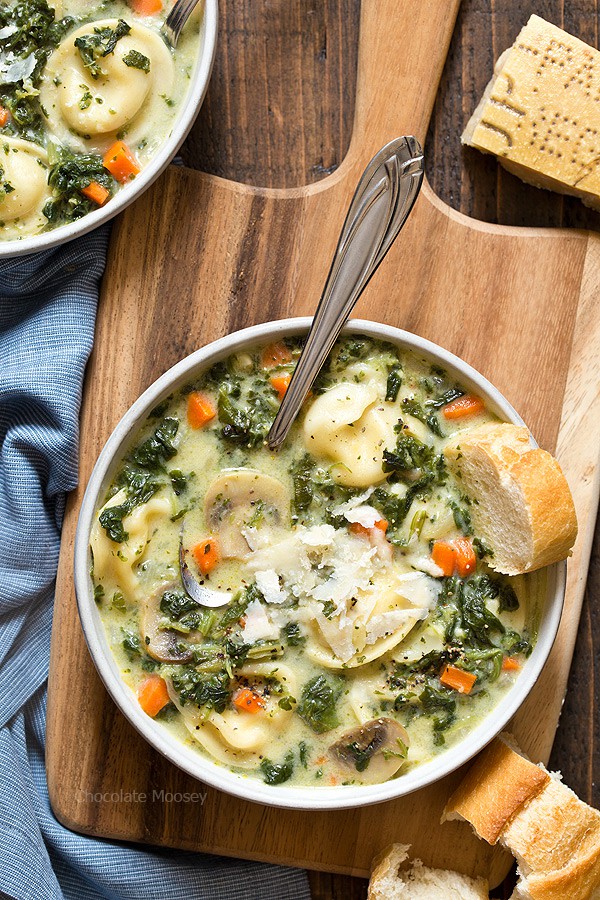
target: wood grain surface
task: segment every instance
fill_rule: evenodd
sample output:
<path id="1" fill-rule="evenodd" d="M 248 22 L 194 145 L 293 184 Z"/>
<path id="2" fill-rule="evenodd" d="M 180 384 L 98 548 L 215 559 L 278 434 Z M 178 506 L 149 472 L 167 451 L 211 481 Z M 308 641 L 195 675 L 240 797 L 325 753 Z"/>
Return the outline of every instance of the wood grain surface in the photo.
<path id="1" fill-rule="evenodd" d="M 393 55 L 385 34 L 370 21 L 370 58 L 363 59 L 354 144 L 340 171 L 312 191 L 270 192 L 226 189 L 222 182 L 190 173 L 171 173 L 122 220 L 115 235 L 87 388 L 115 398 L 114 406 L 98 419 L 85 404 L 83 482 L 97 450 L 118 417 L 134 396 L 168 365 L 199 344 L 249 321 L 311 310 L 340 226 L 336 223 L 316 245 L 306 233 L 314 215 L 325 226 L 343 208 L 353 172 L 397 128 L 425 132 L 430 102 L 427 87 L 441 48 L 422 41 L 410 47 L 412 72 Z M 403 273 L 415 255 L 406 249 L 426 229 L 428 244 L 421 237 L 422 259 L 401 292 L 394 278 L 373 283 L 389 293 L 383 306 L 373 290 L 365 299 L 361 313 L 416 329 L 466 355 L 510 393 L 543 443 L 552 447 L 558 434 L 563 394 L 582 397 L 581 371 L 568 364 L 573 338 L 584 351 L 594 322 L 597 261 L 586 235 L 530 232 L 517 235 L 528 248 L 511 253 L 511 267 L 486 278 L 483 297 L 468 288 L 476 267 L 462 268 L 466 258 L 484 259 L 499 233 L 485 227 L 469 229 L 470 253 L 461 255 L 457 238 L 466 227 L 460 216 L 447 215 L 430 194 L 391 264 Z M 220 49 L 208 101 L 184 150 L 184 160 L 202 170 L 264 186 L 287 187 L 311 183 L 339 165 L 349 147 L 353 114 L 359 11 L 357 2 L 280 0 L 258 5 L 248 2 L 222 3 Z M 562 25 L 562 3 L 487 3 L 463 0 L 427 142 L 429 179 L 444 201 L 488 221 L 542 225 L 573 224 L 597 227 L 598 219 L 575 204 L 525 187 L 498 169 L 492 160 L 459 151 L 458 134 L 490 72 L 492 57 L 508 43 L 533 9 Z M 53 687 L 49 720 L 49 772 L 56 811 L 74 810 L 68 793 L 86 786 L 100 756 L 91 749 L 74 760 L 52 755 L 51 730 L 62 712 L 56 677 L 79 664 L 83 716 L 97 724 L 96 703 L 102 711 L 104 764 L 94 784 L 107 786 L 116 773 L 130 784 L 184 784 L 179 774 L 143 746 L 106 698 L 85 655 L 68 586 L 70 540 L 78 498 L 73 499 L 67 519 L 56 614 L 61 641 L 53 645 Z M 597 804 L 594 772 L 598 722 L 594 712 L 594 618 L 598 623 L 598 610 L 590 603 L 584 607 L 572 681 L 552 762 L 562 767 L 567 781 L 585 798 Z M 510 334 L 517 355 L 531 357 L 517 386 L 500 352 L 476 330 L 467 340 L 453 328 L 444 336 L 436 323 L 462 278 L 463 295 L 496 328 L 496 341 L 510 322 L 520 324 Z M 191 817 L 155 806 L 140 821 L 136 809 L 120 820 L 121 836 L 173 844 L 172 834 L 192 826 Z M 337 876 L 313 876 L 314 898 L 364 897 L 365 881 Z M 570 4 L 570 29 L 593 43 L 597 22 L 596 3 Z M 79 829 L 111 834 L 106 810 L 86 805 L 71 822 Z M 412 28 L 421 3 L 368 1 L 381 17 L 403 15 Z M 176 248 L 168 244 L 173 210 L 178 218 L 207 216 L 205 228 L 181 234 Z M 210 260 L 205 259 L 216 202 L 227 225 L 227 237 Z M 145 252 L 134 266 L 126 251 L 133 234 L 142 248 L 152 220 L 154 245 L 163 240 L 170 251 Z M 355 860 L 373 847 L 366 819 L 355 839 Z M 536 272 L 535 315 L 522 310 L 523 296 L 531 297 L 526 267 Z M 405 97 L 420 79 L 427 83 L 419 112 Z M 575 629 L 570 626 L 556 665 L 564 674 Z M 296 264 L 292 273 L 280 271 L 270 257 L 273 247 Z M 500 311 L 485 293 L 508 283 Z M 588 597 L 598 593 L 598 555 L 594 555 Z M 338 837 L 351 839 L 351 816 L 341 814 Z M 393 76 L 372 66 L 384 52 L 392 62 Z M 307 831 L 300 821 L 294 853 L 300 860 Z M 574 422 L 563 421 L 563 453 L 567 453 Z M 379 89 L 396 100 L 382 111 L 376 103 Z M 574 319 L 580 295 L 588 303 L 587 318 Z M 219 817 L 219 795 L 201 815 Z M 256 826 L 255 807 L 247 804 L 242 819 Z M 560 692 L 555 695 L 546 723 L 558 714 Z M 440 17 L 430 34 L 450 34 Z M 547 751 L 554 724 L 540 731 Z M 581 490 L 589 491 L 591 473 L 581 472 Z M 203 317 L 208 304 L 220 310 L 210 322 Z M 236 255 L 224 283 L 223 268 L 233 251 Z M 546 357 L 531 352 L 533 334 Z M 267 833 L 269 818 L 257 821 L 261 835 Z M 306 272 L 307 257 L 317 262 Z"/>

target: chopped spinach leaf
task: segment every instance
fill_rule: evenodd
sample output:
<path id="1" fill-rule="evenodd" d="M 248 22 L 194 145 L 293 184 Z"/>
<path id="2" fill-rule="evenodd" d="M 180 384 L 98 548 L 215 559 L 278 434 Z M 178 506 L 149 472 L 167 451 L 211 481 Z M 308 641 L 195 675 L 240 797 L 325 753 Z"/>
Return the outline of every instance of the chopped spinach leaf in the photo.
<path id="1" fill-rule="evenodd" d="M 433 717 L 434 743 L 443 743 L 443 739 L 440 734 L 452 725 L 456 717 L 456 701 L 453 697 L 451 691 L 444 689 L 436 689 L 430 685 L 427 685 L 419 696 L 419 701 L 424 711 Z"/>
<path id="2" fill-rule="evenodd" d="M 266 757 L 262 760 L 260 766 L 266 784 L 273 785 L 281 784 L 290 779 L 293 773 L 294 767 L 294 757 L 292 752 L 288 752 L 283 762 L 278 764 L 274 763 Z"/>
<path id="3" fill-rule="evenodd" d="M 494 553 L 492 549 L 486 545 L 484 543 L 480 538 L 475 536 L 472 541 L 475 552 L 479 559 L 483 559 L 487 557 L 492 558 L 494 557 Z"/>
<path id="4" fill-rule="evenodd" d="M 115 30 L 107 26 L 101 27 L 94 27 L 92 32 L 81 36 L 75 39 L 74 44 L 79 51 L 81 58 L 91 77 L 95 79 L 106 74 L 102 69 L 99 61 L 113 53 L 119 40 L 131 31 L 131 27 L 123 20 L 119 18 Z"/>
<path id="5" fill-rule="evenodd" d="M 306 454 L 292 466 L 291 472 L 293 481 L 294 495 L 292 503 L 293 521 L 297 521 L 301 513 L 307 511 L 311 504 L 313 499 L 312 475 L 314 466 L 313 460 L 308 454 Z"/>
<path id="6" fill-rule="evenodd" d="M 48 157 L 50 166 L 48 182 L 53 191 L 53 196 L 44 206 L 43 213 L 50 224 L 55 225 L 76 220 L 96 208 L 96 204 L 81 193 L 86 188 L 93 182 L 96 182 L 113 194 L 114 180 L 104 167 L 102 157 L 92 154 L 77 154 L 62 146 L 50 145 L 48 149 Z"/>
<path id="7" fill-rule="evenodd" d="M 183 666 L 178 668 L 172 677 L 174 689 L 178 693 L 182 703 L 191 702 L 199 708 L 213 709 L 217 712 L 223 712 L 230 700 L 231 695 L 229 674 L 225 671 L 211 673 L 201 672 L 191 666 Z"/>
<path id="8" fill-rule="evenodd" d="M 173 469 L 168 473 L 172 483 L 174 494 L 179 495 L 187 490 L 188 484 L 188 476 L 184 475 L 182 471 L 178 469 Z"/>
<path id="9" fill-rule="evenodd" d="M 402 402 L 402 409 L 406 412 L 426 425 L 434 434 L 440 437 L 445 437 L 436 413 L 434 410 L 427 412 L 422 405 L 412 398 L 405 398 Z"/>
<path id="10" fill-rule="evenodd" d="M 423 468 L 430 465 L 434 455 L 433 448 L 411 435 L 401 434 L 398 438 L 395 451 L 383 450 L 383 472 L 408 471 L 417 468 Z"/>
<path id="11" fill-rule="evenodd" d="M 146 56 L 138 51 L 131 49 L 123 58 L 123 62 L 129 67 L 138 69 L 148 74 L 150 70 L 150 59 Z"/>
<path id="12" fill-rule="evenodd" d="M 306 642 L 306 636 L 302 635 L 301 629 L 299 623 L 295 622 L 289 622 L 284 626 L 282 630 L 286 641 L 289 646 L 303 646 Z"/>
<path id="13" fill-rule="evenodd" d="M 160 487 L 160 483 L 153 479 L 150 473 L 136 472 L 126 467 L 119 477 L 121 485 L 127 486 L 127 497 L 122 503 L 105 508 L 99 516 L 99 521 L 109 538 L 115 542 L 122 543 L 128 539 L 128 534 L 123 527 L 123 521 L 136 506 L 146 503 Z"/>
<path id="14" fill-rule="evenodd" d="M 460 506 L 456 501 L 452 500 L 448 502 L 453 513 L 453 517 L 457 528 L 461 530 L 463 534 L 468 536 L 473 534 L 473 530 L 470 513 L 466 506 Z"/>
<path id="15" fill-rule="evenodd" d="M 163 614 L 174 620 L 178 620 L 186 613 L 200 609 L 200 604 L 186 593 L 182 591 L 168 590 L 164 592 L 160 601 L 160 609 Z"/>
<path id="16" fill-rule="evenodd" d="M 166 417 L 156 429 L 153 435 L 146 440 L 130 454 L 130 459 L 137 465 L 144 469 L 155 473 L 164 471 L 163 463 L 173 457 L 178 452 L 173 442 L 179 427 L 178 419 L 171 417 Z"/>
<path id="17" fill-rule="evenodd" d="M 336 706 L 342 690 L 342 684 L 328 679 L 323 675 L 318 675 L 305 684 L 297 711 L 303 720 L 317 733 L 324 733 L 336 727 L 339 723 Z"/>
<path id="18" fill-rule="evenodd" d="M 438 409 L 446 405 L 464 395 L 464 391 L 457 387 L 449 389 L 439 396 L 434 399 L 425 401 L 424 406 L 428 408 Z"/>
<path id="19" fill-rule="evenodd" d="M 519 607 L 519 601 L 515 592 L 511 585 L 507 582 L 503 582 L 499 585 L 498 598 L 499 612 L 515 612 Z"/>
<path id="20" fill-rule="evenodd" d="M 243 615 L 247 607 L 252 600 L 256 599 L 264 601 L 264 597 L 255 582 L 246 588 L 234 597 L 232 601 L 225 609 L 217 623 L 216 628 L 216 633 L 223 633 L 231 626 L 237 623 Z"/>
<path id="21" fill-rule="evenodd" d="M 402 382 L 402 367 L 398 364 L 391 367 L 388 373 L 386 388 L 386 393 L 385 400 L 388 402 L 395 402 L 397 398 Z"/>
<path id="22" fill-rule="evenodd" d="M 310 748 L 308 744 L 304 741 L 299 741 L 299 758 L 301 765 L 305 768 L 307 768 L 308 760 L 308 753 L 310 752 Z"/>

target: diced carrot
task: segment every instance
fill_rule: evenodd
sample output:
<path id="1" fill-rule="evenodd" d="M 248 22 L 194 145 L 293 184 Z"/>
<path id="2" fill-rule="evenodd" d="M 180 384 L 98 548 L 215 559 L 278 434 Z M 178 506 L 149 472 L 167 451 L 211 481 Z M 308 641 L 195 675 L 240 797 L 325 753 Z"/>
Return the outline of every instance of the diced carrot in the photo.
<path id="1" fill-rule="evenodd" d="M 336 785 L 340 782 L 339 781 L 338 777 L 333 774 L 330 774 L 329 779 L 329 783 L 332 785 Z"/>
<path id="2" fill-rule="evenodd" d="M 10 119 L 10 113 L 8 109 L 0 105 L 0 127 L 4 127 L 8 123 Z"/>
<path id="3" fill-rule="evenodd" d="M 442 571 L 444 576 L 448 577 L 454 574 L 456 554 L 455 548 L 452 543 L 447 541 L 438 540 L 433 544 L 432 555 L 432 560 Z"/>
<path id="4" fill-rule="evenodd" d="M 190 427 L 197 429 L 202 428 L 216 416 L 217 411 L 209 396 L 202 392 L 196 391 L 189 394 L 187 412 L 187 417 Z"/>
<path id="5" fill-rule="evenodd" d="M 466 577 L 476 570 L 476 556 L 471 539 L 467 537 L 462 537 L 451 541 L 456 550 L 455 563 L 455 567 L 457 572 L 460 577 Z"/>
<path id="6" fill-rule="evenodd" d="M 198 544 L 192 549 L 192 553 L 199 568 L 203 575 L 209 574 L 215 567 L 221 558 L 220 550 L 216 541 L 213 537 Z"/>
<path id="7" fill-rule="evenodd" d="M 103 165 L 113 176 L 117 181 L 124 182 L 129 180 L 136 176 L 141 170 L 138 162 L 131 150 L 122 140 L 117 140 L 109 149 L 106 153 L 103 160 Z"/>
<path id="8" fill-rule="evenodd" d="M 465 536 L 451 541 L 435 541 L 432 551 L 432 560 L 442 571 L 445 577 L 452 576 L 455 572 L 462 577 L 466 577 L 476 569 L 476 557 L 471 540 Z"/>
<path id="9" fill-rule="evenodd" d="M 238 709 L 255 714 L 261 711 L 265 706 L 265 700 L 249 688 L 242 688 L 233 696 L 233 703 Z"/>
<path id="10" fill-rule="evenodd" d="M 463 694 L 469 694 L 478 677 L 472 673 L 463 670 L 449 664 L 446 664 L 442 670 L 439 677 L 442 684 Z"/>
<path id="11" fill-rule="evenodd" d="M 521 665 L 518 660 L 512 657 L 504 656 L 502 664 L 502 671 L 517 671 L 521 669 Z"/>
<path id="12" fill-rule="evenodd" d="M 372 529 L 357 522 L 350 523 L 349 530 L 354 534 L 365 536 L 369 536 Z M 385 533 L 388 527 L 388 521 L 382 518 L 376 521 L 373 527 Z"/>
<path id="13" fill-rule="evenodd" d="M 291 381 L 291 374 L 288 373 L 270 377 L 270 381 L 271 385 L 278 395 L 280 401 L 283 399 Z"/>
<path id="14" fill-rule="evenodd" d="M 282 342 L 276 342 L 265 347 L 261 354 L 261 367 L 264 369 L 270 369 L 280 365 L 286 364 L 292 361 L 292 354 L 286 345 Z"/>
<path id="15" fill-rule="evenodd" d="M 110 192 L 98 182 L 93 181 L 86 187 L 81 189 L 81 193 L 99 206 L 101 206 L 107 201 L 110 196 Z"/>
<path id="16" fill-rule="evenodd" d="M 129 5 L 136 14 L 143 15 L 156 15 L 162 11 L 162 0 L 128 0 Z"/>
<path id="17" fill-rule="evenodd" d="M 145 679 L 138 692 L 138 698 L 140 705 L 145 713 L 151 717 L 155 717 L 161 709 L 171 701 L 168 692 L 166 683 L 163 678 L 156 674 L 152 674 Z"/>
<path id="18" fill-rule="evenodd" d="M 485 405 L 482 399 L 474 395 L 466 394 L 452 401 L 443 407 L 442 411 L 445 418 L 450 420 L 463 418 L 480 413 L 485 409 Z"/>

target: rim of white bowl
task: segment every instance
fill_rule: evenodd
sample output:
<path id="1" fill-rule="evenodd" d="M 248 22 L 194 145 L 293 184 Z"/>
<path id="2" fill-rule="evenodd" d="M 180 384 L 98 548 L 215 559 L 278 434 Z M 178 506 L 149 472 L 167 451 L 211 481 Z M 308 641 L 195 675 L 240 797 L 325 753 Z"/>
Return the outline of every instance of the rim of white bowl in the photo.
<path id="1" fill-rule="evenodd" d="M 0 241 L 0 259 L 14 258 L 48 250 L 88 233 L 109 221 L 133 202 L 157 179 L 172 160 L 188 134 L 202 105 L 208 86 L 215 56 L 218 27 L 218 0 L 204 0 L 204 9 L 200 28 L 198 56 L 185 100 L 176 119 L 171 133 L 157 153 L 135 179 L 123 187 L 107 205 L 91 212 L 74 222 L 22 240 Z"/>
<path id="2" fill-rule="evenodd" d="M 377 785 L 304 787 L 269 786 L 255 778 L 232 772 L 179 741 L 165 726 L 147 716 L 140 707 L 135 694 L 123 681 L 109 645 L 94 597 L 91 578 L 89 541 L 93 517 L 101 490 L 107 486 L 111 473 L 134 434 L 154 406 L 197 374 L 239 349 L 265 340 L 307 333 L 312 317 L 299 317 L 252 326 L 221 338 L 196 351 L 175 365 L 153 383 L 134 403 L 119 422 L 102 450 L 91 475 L 82 503 L 76 532 L 74 576 L 79 614 L 90 653 L 100 676 L 111 697 L 135 729 L 157 750 L 174 764 L 203 783 L 238 797 L 276 807 L 311 810 L 345 809 L 387 801 L 409 794 L 438 780 L 460 767 L 479 752 L 505 727 L 524 701 L 536 682 L 553 645 L 561 618 L 566 580 L 566 562 L 548 567 L 544 608 L 541 612 L 536 644 L 514 685 L 474 730 L 432 760 L 399 777 Z M 421 337 L 391 326 L 352 318 L 342 333 L 358 333 L 384 340 L 432 358 L 454 374 L 467 388 L 482 393 L 492 410 L 502 419 L 521 425 L 525 424 L 513 407 L 489 381 L 470 365 L 443 348 Z"/>

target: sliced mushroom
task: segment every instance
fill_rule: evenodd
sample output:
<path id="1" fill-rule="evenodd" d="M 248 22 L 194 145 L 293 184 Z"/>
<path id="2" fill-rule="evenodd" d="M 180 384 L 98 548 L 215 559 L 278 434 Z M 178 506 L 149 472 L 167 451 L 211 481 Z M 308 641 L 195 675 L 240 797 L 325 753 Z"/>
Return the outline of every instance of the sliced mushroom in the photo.
<path id="1" fill-rule="evenodd" d="M 244 533 L 245 528 L 254 525 L 260 528 L 263 524 L 278 525 L 287 521 L 289 514 L 289 499 L 287 491 L 282 482 L 275 478 L 252 469 L 239 468 L 226 470 L 213 481 L 205 496 L 204 508 L 206 521 L 212 532 L 218 535 L 222 556 L 226 558 L 245 558 L 250 549 Z"/>
<path id="2" fill-rule="evenodd" d="M 152 658 L 162 663 L 188 663 L 193 657 L 191 649 L 181 649 L 181 635 L 174 630 L 161 628 L 164 617 L 160 609 L 160 601 L 165 591 L 180 587 L 175 583 L 170 584 L 163 584 L 149 596 L 144 599 L 141 604 L 140 630 L 143 647 Z"/>
<path id="3" fill-rule="evenodd" d="M 392 718 L 382 717 L 367 722 L 363 725 L 346 732 L 330 747 L 328 753 L 342 778 L 366 784 L 383 783 L 392 777 L 404 763 L 408 754 L 409 738 L 406 729 Z"/>

